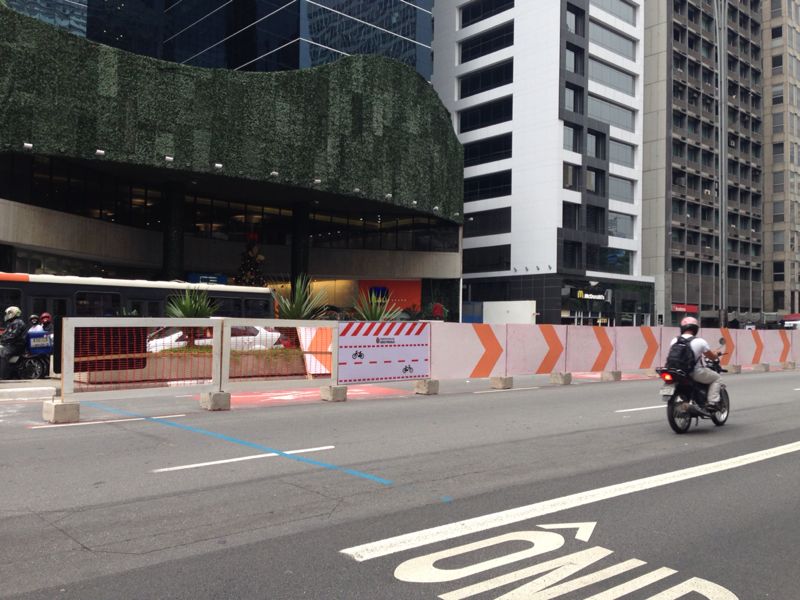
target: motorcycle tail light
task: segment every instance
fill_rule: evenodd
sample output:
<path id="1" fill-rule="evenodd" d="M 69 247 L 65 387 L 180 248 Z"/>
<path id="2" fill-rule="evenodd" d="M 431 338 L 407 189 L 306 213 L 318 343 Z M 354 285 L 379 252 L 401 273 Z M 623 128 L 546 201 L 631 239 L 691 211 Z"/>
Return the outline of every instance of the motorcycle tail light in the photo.
<path id="1" fill-rule="evenodd" d="M 672 383 L 673 381 L 673 377 L 670 373 L 666 372 L 662 374 L 662 380 L 668 383 Z"/>

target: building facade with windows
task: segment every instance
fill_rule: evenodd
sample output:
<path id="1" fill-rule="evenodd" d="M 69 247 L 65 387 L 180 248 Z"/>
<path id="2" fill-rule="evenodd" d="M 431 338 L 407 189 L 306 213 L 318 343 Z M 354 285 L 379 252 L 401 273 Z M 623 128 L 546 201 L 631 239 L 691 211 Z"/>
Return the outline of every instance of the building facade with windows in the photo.
<path id="1" fill-rule="evenodd" d="M 646 64 L 644 240 L 645 270 L 656 277 L 656 307 L 663 323 L 675 325 L 687 314 L 699 315 L 704 325 L 711 326 L 727 319 L 732 325 L 761 320 L 763 308 L 764 252 L 764 124 L 762 116 L 763 94 L 761 0 L 727 1 L 726 31 L 727 98 L 723 108 L 728 122 L 721 149 L 718 140 L 719 104 L 716 97 L 717 45 L 715 1 L 709 0 L 672 0 L 662 3 L 645 3 L 647 48 Z M 721 215 L 720 184 L 727 190 L 727 214 Z M 721 277 L 726 278 L 727 297 L 721 299 Z M 720 155 L 728 173 L 720 183 Z M 725 239 L 725 257 L 720 251 L 721 239 Z"/>
<path id="2" fill-rule="evenodd" d="M 764 223 L 765 230 L 764 301 L 765 310 L 779 319 L 788 314 L 800 312 L 800 216 L 797 211 L 800 206 L 800 2 L 789 0 L 765 2 L 762 10 L 765 63 L 764 76 L 765 101 L 770 108 L 765 111 L 765 164 L 772 166 L 764 172 L 766 196 Z"/>
<path id="3" fill-rule="evenodd" d="M 10 5 L 21 12 L 69 29 L 92 40 L 135 53 L 193 66 L 253 71 L 289 70 L 323 65 L 352 54 L 378 54 L 392 58 L 412 67 L 428 80 L 431 76 L 432 0 L 234 0 L 226 3 L 215 0 L 10 0 Z"/>
<path id="4" fill-rule="evenodd" d="M 474 0 L 435 3 L 434 86 L 454 116 L 456 130 L 465 150 L 464 301 L 536 300 L 540 323 L 639 325 L 652 322 L 652 280 L 642 274 L 642 207 L 644 20 L 643 2 L 631 0 L 565 0 L 542 2 L 503 0 Z"/>

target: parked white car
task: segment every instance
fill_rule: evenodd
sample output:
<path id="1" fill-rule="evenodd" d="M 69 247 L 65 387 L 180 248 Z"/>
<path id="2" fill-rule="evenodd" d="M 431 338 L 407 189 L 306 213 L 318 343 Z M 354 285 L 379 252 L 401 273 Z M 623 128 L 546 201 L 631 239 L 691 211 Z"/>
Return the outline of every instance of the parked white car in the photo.
<path id="1" fill-rule="evenodd" d="M 231 328 L 231 349 L 239 351 L 256 350 L 263 350 L 275 347 L 283 347 L 279 343 L 281 334 L 270 328 L 251 326 L 236 326 Z M 182 329 L 174 327 L 167 327 L 158 330 L 149 335 L 147 346 L 147 352 L 158 352 L 186 347 L 189 339 Z M 194 338 L 194 346 L 207 346 L 212 344 L 211 333 L 211 328 L 196 330 Z"/>

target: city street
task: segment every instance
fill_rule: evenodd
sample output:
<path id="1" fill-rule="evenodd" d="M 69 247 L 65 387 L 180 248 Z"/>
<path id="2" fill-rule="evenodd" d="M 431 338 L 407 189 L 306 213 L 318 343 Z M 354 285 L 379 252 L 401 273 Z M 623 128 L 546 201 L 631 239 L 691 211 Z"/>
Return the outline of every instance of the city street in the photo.
<path id="1" fill-rule="evenodd" d="M 670 432 L 654 380 L 489 392 L 484 382 L 446 384 L 440 397 L 409 396 L 407 390 L 343 404 L 308 402 L 299 405 L 236 408 L 230 413 L 199 412 L 194 399 L 122 401 L 83 406 L 82 425 L 42 427 L 39 403 L 0 402 L 0 596 L 32 598 L 265 598 L 273 599 L 494 598 L 686 598 L 794 600 L 797 596 L 800 528 L 797 521 L 800 433 L 800 380 L 795 372 L 728 376 L 733 408 L 727 426 L 717 428 L 705 421 L 682 437 Z M 271 453 L 275 456 L 233 460 Z"/>

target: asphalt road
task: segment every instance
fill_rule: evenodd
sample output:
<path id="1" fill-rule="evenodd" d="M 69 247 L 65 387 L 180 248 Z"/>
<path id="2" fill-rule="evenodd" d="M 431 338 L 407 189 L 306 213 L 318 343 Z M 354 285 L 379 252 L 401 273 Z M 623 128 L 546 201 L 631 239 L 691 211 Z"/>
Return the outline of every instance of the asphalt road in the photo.
<path id="1" fill-rule="evenodd" d="M 656 381 L 590 384 L 488 393 L 476 384 L 444 386 L 449 392 L 437 397 L 385 396 L 339 404 L 317 403 L 206 413 L 190 398 L 114 402 L 82 407 L 82 420 L 109 419 L 118 422 L 41 428 L 40 404 L 0 402 L 0 597 L 77 599 L 144 598 L 371 599 L 628 599 L 797 600 L 800 596 L 800 390 L 800 373 L 730 375 L 732 412 L 727 425 L 716 429 L 708 420 L 681 437 L 669 430 Z M 276 456 L 219 463 L 275 451 Z M 130 421 L 140 415 L 169 418 Z"/>

